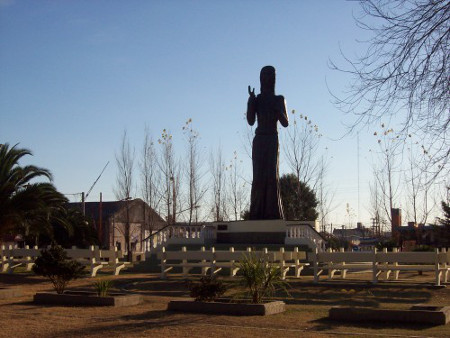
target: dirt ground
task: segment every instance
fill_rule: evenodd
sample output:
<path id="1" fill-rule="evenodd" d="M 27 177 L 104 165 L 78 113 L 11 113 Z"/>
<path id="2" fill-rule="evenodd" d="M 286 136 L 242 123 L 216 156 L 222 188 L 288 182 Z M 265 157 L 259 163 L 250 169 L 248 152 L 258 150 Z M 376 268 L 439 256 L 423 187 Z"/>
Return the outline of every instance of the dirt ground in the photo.
<path id="1" fill-rule="evenodd" d="M 261 337 L 328 337 L 332 336 L 371 337 L 450 337 L 450 324 L 443 326 L 371 323 L 352 323 L 334 322 L 327 319 L 329 308 L 335 305 L 348 305 L 406 309 L 415 304 L 450 305 L 450 287 L 442 288 L 432 288 L 432 276 L 417 276 L 396 282 L 383 282 L 373 286 L 360 275 L 350 280 L 343 280 L 324 281 L 314 286 L 310 276 L 289 280 L 289 295 L 279 294 L 273 298 L 284 300 L 287 304 L 285 313 L 269 316 L 244 317 L 166 312 L 167 304 L 170 300 L 190 295 L 185 281 L 178 275 L 171 275 L 169 279 L 164 281 L 159 279 L 157 274 L 128 273 L 115 277 L 104 275 L 100 277 L 114 280 L 115 289 L 141 294 L 144 300 L 143 304 L 131 307 L 72 307 L 36 305 L 31 301 L 36 291 L 51 290 L 51 285 L 46 279 L 25 273 L 0 274 L 0 288 L 21 288 L 23 296 L 0 300 L 0 337 L 96 337 L 107 336 L 130 337 Z M 91 288 L 95 279 L 85 278 L 71 283 L 69 289 L 82 289 Z"/>

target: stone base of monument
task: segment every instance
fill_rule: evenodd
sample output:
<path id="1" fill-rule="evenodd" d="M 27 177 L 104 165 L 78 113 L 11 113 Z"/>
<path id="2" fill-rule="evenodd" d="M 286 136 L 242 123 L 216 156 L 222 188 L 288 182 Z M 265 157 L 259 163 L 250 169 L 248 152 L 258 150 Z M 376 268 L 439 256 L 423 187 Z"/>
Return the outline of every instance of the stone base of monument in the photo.
<path id="1" fill-rule="evenodd" d="M 286 221 L 282 220 L 257 220 L 253 221 L 218 222 L 217 223 L 217 243 L 221 244 L 285 244 L 286 232 Z"/>

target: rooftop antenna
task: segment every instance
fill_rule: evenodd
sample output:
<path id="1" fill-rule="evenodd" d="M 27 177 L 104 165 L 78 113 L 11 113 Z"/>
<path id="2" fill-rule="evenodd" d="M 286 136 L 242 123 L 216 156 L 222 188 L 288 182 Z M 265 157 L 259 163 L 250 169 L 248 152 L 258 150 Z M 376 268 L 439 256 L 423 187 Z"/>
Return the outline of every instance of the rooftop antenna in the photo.
<path id="1" fill-rule="evenodd" d="M 84 200 L 86 200 L 92 190 L 102 175 L 109 163 L 109 161 L 108 161 L 97 178 L 92 185 L 86 194 Z"/>

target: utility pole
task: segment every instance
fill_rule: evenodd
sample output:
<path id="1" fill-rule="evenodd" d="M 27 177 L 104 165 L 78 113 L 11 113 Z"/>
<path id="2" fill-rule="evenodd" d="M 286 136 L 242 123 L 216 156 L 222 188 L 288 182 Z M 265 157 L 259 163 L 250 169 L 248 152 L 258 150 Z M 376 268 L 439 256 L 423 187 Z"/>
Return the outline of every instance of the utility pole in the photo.
<path id="1" fill-rule="evenodd" d="M 86 193 L 82 192 L 82 213 L 84 217 L 85 215 L 85 194 Z"/>
<path id="2" fill-rule="evenodd" d="M 102 194 L 100 191 L 99 209 L 99 218 L 98 235 L 100 247 L 102 247 L 103 241 L 102 223 Z"/>

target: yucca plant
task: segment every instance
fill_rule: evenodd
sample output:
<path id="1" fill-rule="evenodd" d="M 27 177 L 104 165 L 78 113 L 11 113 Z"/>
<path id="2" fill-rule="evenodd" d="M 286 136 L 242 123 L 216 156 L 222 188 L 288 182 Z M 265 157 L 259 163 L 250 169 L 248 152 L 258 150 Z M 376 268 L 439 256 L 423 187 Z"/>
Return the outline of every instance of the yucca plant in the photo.
<path id="1" fill-rule="evenodd" d="M 98 280 L 94 283 L 94 287 L 96 291 L 98 296 L 103 297 L 107 296 L 109 291 L 113 286 L 113 281 L 106 279 L 102 279 L 104 280 Z"/>
<path id="2" fill-rule="evenodd" d="M 282 271 L 280 267 L 275 265 L 270 264 L 268 257 L 265 255 L 258 257 L 252 253 L 247 254 L 249 255 L 244 255 L 244 259 L 238 264 L 241 277 L 240 284 L 245 288 L 250 295 L 253 303 L 261 303 L 263 299 L 274 294 L 276 291 L 281 289 L 287 293 L 287 288 L 288 284 L 282 279 Z"/>

